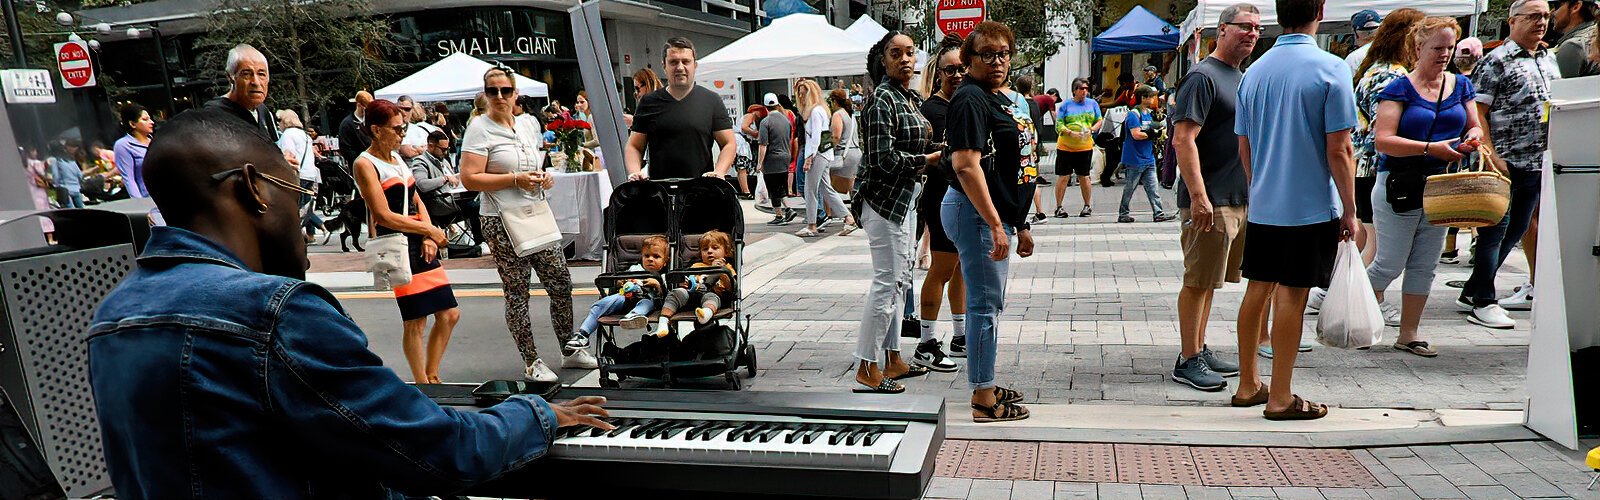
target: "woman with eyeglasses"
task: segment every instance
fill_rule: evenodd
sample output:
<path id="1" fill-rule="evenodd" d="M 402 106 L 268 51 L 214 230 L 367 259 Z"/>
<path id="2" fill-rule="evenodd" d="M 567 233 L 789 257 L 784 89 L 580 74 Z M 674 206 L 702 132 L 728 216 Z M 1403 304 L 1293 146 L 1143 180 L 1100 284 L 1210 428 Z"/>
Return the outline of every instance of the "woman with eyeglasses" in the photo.
<path id="1" fill-rule="evenodd" d="M 924 231 L 930 257 L 928 269 L 920 290 L 919 318 L 920 330 L 918 347 L 913 355 L 913 362 L 934 371 L 947 372 L 958 370 L 956 363 L 948 358 L 934 332 L 943 297 L 948 294 L 953 328 L 949 354 L 955 357 L 965 357 L 966 291 L 960 275 L 956 247 L 945 232 L 940 215 L 940 207 L 950 184 L 946 172 L 930 168 L 917 204 L 917 215 Z M 931 91 L 919 109 L 930 124 L 934 145 L 946 142 L 946 121 L 950 100 L 961 82 L 966 69 L 961 62 L 959 51 L 963 39 L 957 35 L 946 35 L 936 49 L 926 73 L 933 75 Z"/>
<path id="2" fill-rule="evenodd" d="M 439 365 L 454 328 L 460 317 L 457 302 L 445 271 L 437 257 L 447 241 L 444 232 L 433 225 L 419 195 L 410 169 L 397 153 L 406 131 L 407 119 L 395 103 L 382 99 L 371 102 L 366 108 L 365 131 L 372 140 L 371 145 L 357 157 L 353 165 L 354 175 L 365 202 L 372 225 L 378 235 L 401 233 L 407 234 L 411 282 L 393 288 L 403 322 L 402 348 L 413 375 L 413 381 L 420 383 L 439 383 Z M 434 325 L 425 340 L 423 335 L 429 315 L 434 318 Z"/>
<path id="3" fill-rule="evenodd" d="M 957 181 L 946 194 L 941 209 L 942 224 L 956 246 L 968 301 L 966 336 L 968 382 L 972 390 L 971 404 L 973 421 L 981 423 L 1027 419 L 1030 412 L 1019 404 L 1024 396 L 1018 391 L 994 384 L 998 314 L 1003 310 L 1005 286 L 1014 239 L 1016 255 L 1025 259 L 1033 254 L 1033 241 L 1027 218 L 1034 187 L 1024 156 L 1028 138 L 1023 131 L 1026 114 L 1007 95 L 1007 80 L 1016 40 L 1010 27 L 992 21 L 979 23 L 961 48 L 961 58 L 968 68 L 964 82 L 953 96 L 947 120 L 946 136 Z"/>
<path id="4" fill-rule="evenodd" d="M 541 127 L 529 102 L 522 116 L 513 115 L 518 93 L 509 70 L 494 67 L 483 75 L 484 91 L 488 99 L 488 113 L 471 120 L 463 137 L 460 164 L 462 183 L 468 190 L 482 192 L 480 215 L 484 236 L 489 242 L 503 286 L 505 302 L 505 321 L 525 364 L 524 378 L 529 381 L 552 382 L 560 379 L 539 356 L 534 340 L 530 318 L 528 289 L 534 272 L 549 295 L 551 323 L 564 352 L 561 367 L 566 368 L 592 369 L 598 366 L 586 349 L 566 346 L 573 332 L 571 277 L 562 250 L 558 247 L 520 257 L 500 215 L 502 210 L 535 204 L 554 184 L 555 178 L 542 170 L 545 156 Z"/>
<path id="5" fill-rule="evenodd" d="M 897 380 L 926 374 L 928 369 L 908 364 L 900 355 L 899 339 L 904 297 L 912 284 L 912 257 L 916 219 L 912 212 L 920 178 L 926 168 L 937 163 L 942 156 L 931 144 L 931 126 L 919 111 L 922 97 L 907 87 L 914 73 L 916 46 L 911 36 L 891 31 L 873 46 L 867 54 L 868 76 L 879 82 L 861 118 L 865 141 L 858 190 L 854 198 L 854 214 L 867 236 L 874 273 L 867 297 L 855 355 L 859 361 L 855 376 L 856 392 L 898 394 L 906 390 Z"/>

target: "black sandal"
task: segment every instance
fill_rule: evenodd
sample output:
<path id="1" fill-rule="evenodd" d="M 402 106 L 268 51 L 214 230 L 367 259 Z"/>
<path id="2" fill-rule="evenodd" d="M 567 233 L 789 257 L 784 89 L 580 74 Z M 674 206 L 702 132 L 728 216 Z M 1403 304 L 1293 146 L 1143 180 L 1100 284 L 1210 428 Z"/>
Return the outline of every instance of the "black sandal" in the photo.
<path id="1" fill-rule="evenodd" d="M 856 386 L 853 390 L 854 393 L 870 393 L 893 394 L 898 394 L 905 391 L 905 387 L 894 380 L 885 376 L 880 383 L 875 387 L 857 381 Z"/>
<path id="2" fill-rule="evenodd" d="M 970 406 L 984 415 L 972 417 L 975 423 L 984 423 L 1001 422 L 1022 420 L 1030 417 L 1030 413 L 1025 407 L 1010 403 L 998 402 L 993 406 L 985 406 L 974 403 Z"/>
<path id="3" fill-rule="evenodd" d="M 910 364 L 907 372 L 890 378 L 894 380 L 901 380 L 923 376 L 928 374 L 929 370 L 925 367 L 913 364 Z"/>
<path id="4" fill-rule="evenodd" d="M 1011 404 L 1023 402 L 1023 394 L 1017 391 L 998 386 L 994 386 L 993 388 L 997 401 L 1002 404 Z"/>

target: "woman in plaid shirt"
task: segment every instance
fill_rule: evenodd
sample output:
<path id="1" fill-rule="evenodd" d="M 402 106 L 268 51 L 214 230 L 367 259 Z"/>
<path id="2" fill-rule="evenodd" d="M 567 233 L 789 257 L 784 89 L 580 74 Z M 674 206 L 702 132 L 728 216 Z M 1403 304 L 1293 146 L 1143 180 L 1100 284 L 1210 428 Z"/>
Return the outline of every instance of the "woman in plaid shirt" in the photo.
<path id="1" fill-rule="evenodd" d="M 865 139 L 858 191 L 854 199 L 853 213 L 868 237 L 874 271 L 874 277 L 866 299 L 867 306 L 858 335 L 857 356 L 859 360 L 855 392 L 900 393 L 906 389 L 895 380 L 924 375 L 928 369 L 910 365 L 900 356 L 898 312 L 904 309 L 903 297 L 912 284 L 912 260 L 916 220 L 913 210 L 919 179 L 925 167 L 936 164 L 942 156 L 930 142 L 930 125 L 920 112 L 921 98 L 907 86 L 914 72 L 916 43 L 907 35 L 891 31 L 872 47 L 867 56 L 868 75 L 879 83 L 863 112 L 862 123 Z"/>

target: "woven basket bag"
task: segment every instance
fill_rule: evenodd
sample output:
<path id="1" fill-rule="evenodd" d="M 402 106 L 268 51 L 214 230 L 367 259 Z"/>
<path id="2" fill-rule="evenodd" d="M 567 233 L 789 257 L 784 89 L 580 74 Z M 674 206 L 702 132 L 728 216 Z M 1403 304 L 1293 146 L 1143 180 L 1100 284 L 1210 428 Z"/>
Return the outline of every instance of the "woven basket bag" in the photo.
<path id="1" fill-rule="evenodd" d="M 1431 225 L 1468 229 L 1496 225 L 1503 219 L 1510 202 L 1510 180 L 1495 171 L 1484 169 L 1486 151 L 1480 150 L 1475 171 L 1462 171 L 1429 176 L 1424 188 L 1423 209 Z"/>

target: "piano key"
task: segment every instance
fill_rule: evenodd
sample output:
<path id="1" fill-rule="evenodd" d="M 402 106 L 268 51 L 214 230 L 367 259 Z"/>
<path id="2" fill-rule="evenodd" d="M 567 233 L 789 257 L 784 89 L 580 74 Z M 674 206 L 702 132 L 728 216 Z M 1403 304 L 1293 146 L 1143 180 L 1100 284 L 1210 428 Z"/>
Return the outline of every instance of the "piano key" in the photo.
<path id="1" fill-rule="evenodd" d="M 790 430 L 782 427 L 775 427 L 760 434 L 758 440 L 763 443 L 768 443 L 775 437 L 782 433 L 790 432 Z"/>
<path id="2" fill-rule="evenodd" d="M 862 441 L 865 446 L 870 447 L 883 435 L 883 431 L 880 429 L 873 429 L 864 435 Z"/>
<path id="3" fill-rule="evenodd" d="M 629 437 L 638 438 L 647 430 L 656 426 L 671 423 L 667 420 L 646 419 L 642 424 L 633 428 L 629 431 Z"/>
<path id="4" fill-rule="evenodd" d="M 861 437 L 869 430 L 864 428 L 859 428 L 850 432 L 846 437 L 846 444 L 849 446 L 854 446 L 858 444 Z"/>
<path id="5" fill-rule="evenodd" d="M 668 426 L 675 425 L 676 422 L 669 420 L 659 420 L 648 425 L 642 426 L 633 430 L 630 434 L 631 437 L 640 438 L 638 437 L 650 438 L 656 430 Z"/>
<path id="6" fill-rule="evenodd" d="M 661 438 L 665 440 L 671 440 L 680 433 L 684 433 L 693 427 L 692 425 L 684 424 L 669 430 L 661 435 Z"/>

